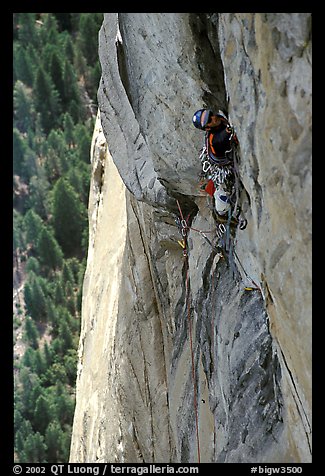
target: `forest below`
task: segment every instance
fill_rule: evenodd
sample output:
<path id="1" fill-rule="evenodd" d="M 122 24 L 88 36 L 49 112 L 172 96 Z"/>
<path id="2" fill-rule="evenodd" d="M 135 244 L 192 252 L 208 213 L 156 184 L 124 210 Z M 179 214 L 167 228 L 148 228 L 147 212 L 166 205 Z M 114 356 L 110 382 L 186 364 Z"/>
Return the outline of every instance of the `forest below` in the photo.
<path id="1" fill-rule="evenodd" d="M 97 107 L 97 91 L 101 73 L 98 57 L 98 33 L 104 15 L 100 13 L 13 13 L 13 20 L 13 278 L 14 374 L 14 417 L 15 461 L 23 463 L 68 462 L 75 402 L 75 385 L 77 366 L 77 351 L 80 329 L 82 286 L 86 263 L 88 242 L 88 219 L 87 212 L 90 177 L 90 147 Z"/>

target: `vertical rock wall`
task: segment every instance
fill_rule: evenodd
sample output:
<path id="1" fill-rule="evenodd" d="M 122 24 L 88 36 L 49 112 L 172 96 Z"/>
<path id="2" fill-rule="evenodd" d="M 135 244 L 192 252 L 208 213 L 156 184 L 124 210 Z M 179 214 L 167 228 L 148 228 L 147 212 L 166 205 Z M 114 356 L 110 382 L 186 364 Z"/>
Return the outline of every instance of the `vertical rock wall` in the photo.
<path id="1" fill-rule="evenodd" d="M 84 287 L 76 406 L 70 460 L 78 462 L 197 462 L 199 442 L 200 462 L 307 462 L 311 460 L 311 236 L 311 138 L 311 29 L 309 13 L 274 14 L 106 13 L 100 35 L 101 84 L 99 90 L 100 119 L 94 132 L 90 205 L 90 243 Z M 228 111 L 240 141 L 240 173 L 244 188 L 243 203 L 249 226 L 234 237 L 238 272 L 234 274 L 198 231 L 190 230 L 188 264 L 183 258 L 175 219 L 179 214 L 176 198 L 196 230 L 216 230 L 209 199 L 199 193 L 198 180 L 200 169 L 198 154 L 204 137 L 190 125 L 193 112 L 204 105 Z M 244 291 L 253 278 L 262 291 Z M 196 437 L 195 401 L 197 403 L 198 433 Z M 209 239 L 215 241 L 216 235 L 209 232 Z M 192 356 L 194 364 L 194 383 L 192 376 Z"/>

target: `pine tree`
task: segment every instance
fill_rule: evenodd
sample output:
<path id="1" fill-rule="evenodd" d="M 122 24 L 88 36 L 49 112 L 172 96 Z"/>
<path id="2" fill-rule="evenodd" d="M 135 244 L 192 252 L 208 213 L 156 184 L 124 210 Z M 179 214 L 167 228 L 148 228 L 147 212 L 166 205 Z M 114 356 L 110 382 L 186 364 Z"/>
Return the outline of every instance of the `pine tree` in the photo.
<path id="1" fill-rule="evenodd" d="M 35 364 L 35 351 L 32 347 L 28 347 L 25 352 L 22 358 L 22 364 L 26 367 L 30 368 L 32 372 L 33 370 L 34 372 Z"/>
<path id="2" fill-rule="evenodd" d="M 45 321 L 47 314 L 47 304 L 45 295 L 41 285 L 41 281 L 40 278 L 32 273 L 29 274 L 29 279 L 24 287 L 24 296 L 26 308 L 29 315 L 36 321 Z"/>
<path id="3" fill-rule="evenodd" d="M 36 13 L 19 13 L 17 18 L 18 28 L 18 39 L 22 45 L 26 45 L 30 44 L 35 47 L 39 47 L 39 39 L 38 32 L 36 28 Z"/>
<path id="4" fill-rule="evenodd" d="M 28 435 L 24 443 L 24 447 L 19 456 L 19 462 L 24 463 L 41 463 L 45 461 L 46 451 L 46 446 L 44 442 L 44 437 L 38 432 L 32 433 Z"/>
<path id="5" fill-rule="evenodd" d="M 80 16 L 79 31 L 79 43 L 84 56 L 89 66 L 93 66 L 96 61 L 98 61 L 98 35 L 99 29 L 102 19 L 102 14 L 97 15 L 95 14 L 82 13 Z"/>
<path id="6" fill-rule="evenodd" d="M 26 150 L 27 147 L 25 142 L 18 130 L 14 127 L 13 134 L 13 172 L 14 174 L 19 176 L 23 176 L 24 170 L 23 172 L 24 166 L 24 157 Z"/>
<path id="7" fill-rule="evenodd" d="M 74 50 L 73 43 L 72 43 L 70 35 L 68 36 L 67 36 L 65 40 L 64 51 L 64 55 L 67 61 L 69 61 L 72 65 L 74 61 Z"/>
<path id="8" fill-rule="evenodd" d="M 48 73 L 45 72 L 42 66 L 40 66 L 36 73 L 33 90 L 35 95 L 35 108 L 40 113 L 41 117 L 42 126 L 45 132 L 49 133 L 52 128 L 56 126 L 57 122 L 57 118 L 60 114 L 59 95 Z"/>
<path id="9" fill-rule="evenodd" d="M 39 262 L 36 257 L 31 256 L 27 261 L 26 263 L 25 270 L 27 273 L 32 272 L 34 272 L 36 275 L 39 274 L 40 270 L 40 266 Z"/>
<path id="10" fill-rule="evenodd" d="M 26 84 L 27 86 L 32 87 L 34 76 L 32 64 L 30 60 L 30 56 L 25 48 L 23 48 L 21 44 L 15 43 L 14 44 L 13 66 L 14 70 L 15 78 Z"/>
<path id="11" fill-rule="evenodd" d="M 27 183 L 30 182 L 30 181 L 32 177 L 37 175 L 38 168 L 37 163 L 37 158 L 35 153 L 31 148 L 27 146 L 26 149 L 24 157 L 24 161 L 23 176 Z"/>
<path id="12" fill-rule="evenodd" d="M 74 282 L 74 276 L 71 267 L 69 263 L 69 260 L 65 260 L 64 263 L 62 271 L 62 283 L 65 287 L 68 282 L 73 284 Z"/>
<path id="13" fill-rule="evenodd" d="M 63 347 L 62 352 L 64 353 L 71 348 L 73 343 L 72 334 L 70 329 L 66 321 L 61 318 L 59 330 L 59 336 L 62 340 L 63 344 Z"/>
<path id="14" fill-rule="evenodd" d="M 29 209 L 24 218 L 24 222 L 26 231 L 26 236 L 27 242 L 36 246 L 38 245 L 40 234 L 44 226 L 43 222 L 39 215 L 35 213 L 33 209 Z"/>
<path id="15" fill-rule="evenodd" d="M 64 252 L 68 255 L 76 254 L 80 251 L 81 243 L 81 237 L 85 222 L 84 210 L 77 195 L 71 186 L 63 179 L 59 179 L 54 187 L 53 200 L 53 223 L 56 237 Z"/>
<path id="16" fill-rule="evenodd" d="M 74 145 L 74 124 L 70 114 L 69 113 L 65 113 L 63 117 L 63 124 L 64 134 L 66 145 L 67 143 L 70 148 Z"/>
<path id="17" fill-rule="evenodd" d="M 64 170 L 61 165 L 61 161 L 60 157 L 65 155 L 66 151 L 66 146 L 63 135 L 59 130 L 52 129 L 48 136 L 47 143 L 47 156 L 44 167 L 48 178 L 51 181 L 55 181 L 63 174 Z"/>
<path id="18" fill-rule="evenodd" d="M 49 72 L 54 85 L 60 96 L 61 102 L 61 104 L 64 97 L 64 91 L 63 68 L 63 61 L 56 50 L 54 47 L 51 53 L 49 65 Z"/>
<path id="19" fill-rule="evenodd" d="M 53 361 L 53 353 L 51 347 L 47 344 L 49 343 L 45 342 L 44 347 L 44 359 L 47 367 L 50 367 Z"/>
<path id="20" fill-rule="evenodd" d="M 58 421 L 54 420 L 54 421 L 50 422 L 46 430 L 45 435 L 45 443 L 47 447 L 47 463 L 56 463 L 60 461 L 60 457 L 62 440 L 62 430 L 60 425 Z"/>
<path id="21" fill-rule="evenodd" d="M 90 163 L 90 155 L 91 139 L 92 139 L 90 131 L 90 125 L 89 123 L 89 128 L 81 124 L 78 124 L 75 128 L 75 143 L 78 144 L 78 155 L 81 160 L 82 161 L 86 163 Z"/>
<path id="22" fill-rule="evenodd" d="M 74 407 L 75 405 L 74 401 L 60 381 L 56 387 L 56 396 L 55 400 L 56 404 L 56 412 L 58 420 L 63 424 L 67 424 L 72 425 Z"/>
<path id="23" fill-rule="evenodd" d="M 60 279 L 60 281 L 56 281 L 55 286 L 55 288 L 54 301 L 56 305 L 63 305 L 65 301 L 64 293 L 62 284 Z"/>
<path id="24" fill-rule="evenodd" d="M 52 419 L 53 414 L 52 416 L 48 403 L 47 399 L 42 395 L 40 395 L 37 400 L 36 403 L 34 415 L 34 425 L 37 430 L 42 434 L 44 434 L 48 425 Z"/>
<path id="25" fill-rule="evenodd" d="M 42 354 L 39 350 L 36 350 L 35 352 L 34 367 L 34 371 L 40 378 L 46 369 L 46 363 L 44 358 Z"/>
<path id="26" fill-rule="evenodd" d="M 80 95 L 76 75 L 70 62 L 66 61 L 64 67 L 63 77 L 64 85 L 63 103 L 67 106 L 67 112 L 69 112 L 74 122 L 78 122 L 82 115 L 82 108 L 80 99 Z M 73 108 L 71 111 L 71 104 L 74 103 L 77 105 L 77 109 Z"/>
<path id="27" fill-rule="evenodd" d="M 14 101 L 14 124 L 17 129 L 21 132 L 27 132 L 33 125 L 35 118 L 35 112 L 32 98 L 31 93 L 23 82 L 19 80 L 17 80 L 14 87 L 13 97 Z"/>
<path id="28" fill-rule="evenodd" d="M 55 45 L 59 45 L 59 35 L 58 22 L 54 14 L 52 13 L 45 13 L 47 14 L 43 14 L 43 22 L 44 24 L 41 30 L 41 32 L 42 40 L 43 44 Z"/>
<path id="29" fill-rule="evenodd" d="M 18 427 L 15 432 L 15 450 L 19 455 L 23 451 L 25 440 L 22 435 L 21 431 L 20 431 L 19 427 Z"/>
<path id="30" fill-rule="evenodd" d="M 29 185 L 29 198 L 28 203 L 30 208 L 34 209 L 37 214 L 45 220 L 47 219 L 48 215 L 48 206 L 49 198 L 48 193 L 50 184 L 47 179 L 44 169 L 39 167 L 37 171 L 37 174 L 30 178 Z"/>
<path id="31" fill-rule="evenodd" d="M 33 349 L 37 349 L 38 345 L 39 333 L 36 326 L 34 322 L 31 318 L 27 317 L 25 320 L 25 337 L 27 341 L 31 346 Z"/>
<path id="32" fill-rule="evenodd" d="M 62 265 L 63 255 L 62 251 L 55 238 L 53 234 L 49 229 L 44 227 L 41 232 L 38 243 L 38 253 L 40 261 L 45 267 L 54 270 Z"/>

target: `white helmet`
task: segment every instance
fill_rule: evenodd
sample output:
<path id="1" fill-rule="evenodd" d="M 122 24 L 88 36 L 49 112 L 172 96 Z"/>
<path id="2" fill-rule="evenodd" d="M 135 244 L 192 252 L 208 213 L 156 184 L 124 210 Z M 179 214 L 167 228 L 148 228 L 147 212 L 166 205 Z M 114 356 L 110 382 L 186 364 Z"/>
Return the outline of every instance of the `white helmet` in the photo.
<path id="1" fill-rule="evenodd" d="M 229 194 L 225 191 L 221 189 L 217 189 L 214 193 L 215 203 L 215 208 L 218 214 L 223 215 L 228 212 L 231 207 Z"/>

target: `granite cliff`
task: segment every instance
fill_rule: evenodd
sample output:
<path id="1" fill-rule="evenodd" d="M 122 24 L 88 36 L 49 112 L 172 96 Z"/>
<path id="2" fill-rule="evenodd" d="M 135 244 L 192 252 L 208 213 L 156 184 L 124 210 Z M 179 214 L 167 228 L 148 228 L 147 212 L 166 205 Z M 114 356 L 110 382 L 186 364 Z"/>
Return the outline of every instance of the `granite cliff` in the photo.
<path id="1" fill-rule="evenodd" d="M 71 462 L 198 462 L 311 462 L 311 14 L 301 13 L 107 13 L 98 37 L 102 76 L 98 94 L 99 112 L 92 144 L 92 175 L 89 205 L 89 248 L 87 269 L 84 282 L 76 402 L 70 458 Z M 225 110 L 234 126 L 240 143 L 240 175 L 243 186 L 242 203 L 248 222 L 246 230 L 238 230 L 234 239 L 236 274 L 199 233 L 191 229 L 188 238 L 189 248 L 188 269 L 178 242 L 180 235 L 174 221 L 179 215 L 177 199 L 185 215 L 190 213 L 192 229 L 214 230 L 216 226 L 208 197 L 199 192 L 198 180 L 201 168 L 198 157 L 204 136 L 190 124 L 193 112 L 204 106 Z M 260 289 L 244 290 L 254 282 Z"/>

